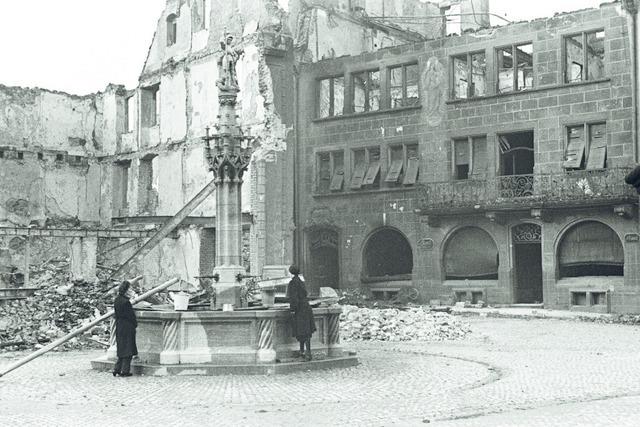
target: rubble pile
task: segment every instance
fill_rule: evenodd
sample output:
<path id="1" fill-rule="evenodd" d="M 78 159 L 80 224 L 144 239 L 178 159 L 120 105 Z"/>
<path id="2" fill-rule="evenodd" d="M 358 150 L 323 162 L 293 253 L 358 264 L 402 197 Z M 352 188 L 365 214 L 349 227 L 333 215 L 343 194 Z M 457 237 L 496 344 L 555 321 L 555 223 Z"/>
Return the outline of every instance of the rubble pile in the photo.
<path id="1" fill-rule="evenodd" d="M 470 325 L 466 322 L 460 320 L 449 314 L 440 312 L 433 312 L 423 307 L 408 307 L 404 309 L 391 308 L 381 309 L 362 308 L 350 305 L 342 305 L 343 311 L 340 318 L 341 322 L 340 332 L 341 338 L 346 341 L 367 340 L 390 341 L 437 341 L 461 339 L 471 332 Z"/>
<path id="2" fill-rule="evenodd" d="M 105 291 L 113 284 L 103 281 L 97 283 L 77 282 L 70 282 L 68 272 L 68 260 L 51 260 L 32 270 L 32 280 L 29 287 L 39 287 L 32 296 L 22 300 L 16 300 L 0 305 L 0 351 L 8 351 L 40 348 L 98 317 L 109 309 L 113 299 L 113 295 L 104 295 Z M 104 322 L 91 330 L 89 336 L 98 341 L 108 341 L 108 322 Z M 76 337 L 60 348 L 69 349 L 83 347 L 92 342 L 84 337 Z"/>

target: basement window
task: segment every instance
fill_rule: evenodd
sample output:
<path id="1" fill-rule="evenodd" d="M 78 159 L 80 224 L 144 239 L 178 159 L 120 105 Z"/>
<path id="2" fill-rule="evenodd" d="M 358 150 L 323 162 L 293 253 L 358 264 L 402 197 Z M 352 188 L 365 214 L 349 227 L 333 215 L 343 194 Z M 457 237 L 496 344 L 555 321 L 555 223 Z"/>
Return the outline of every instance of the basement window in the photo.
<path id="1" fill-rule="evenodd" d="M 23 160 L 24 158 L 24 153 L 20 151 L 21 152 L 17 152 L 17 159 L 19 160 Z"/>
<path id="2" fill-rule="evenodd" d="M 38 160 L 43 160 L 44 158 L 44 156 L 42 152 L 38 152 L 40 153 L 37 153 L 37 156 Z"/>
<path id="3" fill-rule="evenodd" d="M 58 161 L 64 161 L 64 155 L 62 154 L 56 154 L 55 160 Z"/>
<path id="4" fill-rule="evenodd" d="M 175 44 L 177 40 L 177 17 L 175 14 L 171 14 L 166 18 L 167 27 L 166 25 L 167 37 L 167 46 L 171 46 Z"/>
<path id="5" fill-rule="evenodd" d="M 572 305 L 577 306 L 586 306 L 587 304 L 587 293 L 585 292 L 571 292 L 571 301 Z"/>
<path id="6" fill-rule="evenodd" d="M 529 42 L 528 44 L 514 45 L 497 49 L 498 71 L 498 93 L 503 93 L 526 90 L 533 88 L 533 45 Z"/>
<path id="7" fill-rule="evenodd" d="M 564 37 L 564 74 L 566 83 L 573 83 L 588 80 L 596 80 L 604 77 L 605 45 L 605 34 L 604 30 L 595 30 L 597 31 L 585 32 L 570 36 Z"/>
<path id="8" fill-rule="evenodd" d="M 606 305 L 606 292 L 591 292 L 590 295 L 591 298 L 590 305 Z"/>
<path id="9" fill-rule="evenodd" d="M 339 76 L 318 80 L 318 90 L 319 94 L 318 98 L 319 102 L 318 109 L 318 117 L 321 118 L 337 116 L 343 115 L 344 107 L 344 92 L 345 88 L 344 81 L 344 77 Z"/>

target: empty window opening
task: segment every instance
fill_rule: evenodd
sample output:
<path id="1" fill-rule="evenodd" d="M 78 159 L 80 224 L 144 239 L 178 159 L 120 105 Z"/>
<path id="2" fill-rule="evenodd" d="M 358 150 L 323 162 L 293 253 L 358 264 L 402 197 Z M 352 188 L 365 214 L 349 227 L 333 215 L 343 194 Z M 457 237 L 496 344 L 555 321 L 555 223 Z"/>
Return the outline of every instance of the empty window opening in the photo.
<path id="1" fill-rule="evenodd" d="M 160 103 L 159 101 L 160 85 L 158 84 L 141 89 L 141 123 L 143 127 L 150 127 L 158 125 Z"/>
<path id="2" fill-rule="evenodd" d="M 485 231 L 476 227 L 466 227 L 458 230 L 452 235 L 445 245 L 444 254 L 444 263 L 445 279 L 450 280 L 496 280 L 498 277 L 498 269 L 499 263 L 497 247 L 492 237 Z"/>
<path id="3" fill-rule="evenodd" d="M 192 16 L 192 27 L 194 32 L 206 29 L 208 28 L 209 13 L 208 8 L 208 0 L 198 0 L 194 2 Z"/>
<path id="4" fill-rule="evenodd" d="M 114 165 L 113 184 L 114 209 L 117 216 L 128 216 L 128 195 L 130 160 L 116 162 Z"/>
<path id="5" fill-rule="evenodd" d="M 577 306 L 586 306 L 587 304 L 587 293 L 585 292 L 571 292 L 571 301 L 572 305 Z"/>
<path id="6" fill-rule="evenodd" d="M 533 46 L 530 42 L 529 44 L 515 45 L 497 49 L 498 71 L 498 93 L 503 93 L 531 89 L 533 86 Z"/>
<path id="7" fill-rule="evenodd" d="M 534 135 L 533 131 L 511 133 L 498 135 L 498 144 L 500 153 L 501 169 L 501 175 L 505 176 L 516 175 L 526 175 L 533 174 L 534 166 Z"/>
<path id="8" fill-rule="evenodd" d="M 405 237 L 399 232 L 390 228 L 384 228 L 375 232 L 368 240 L 364 249 L 364 276 L 371 278 L 392 278 L 394 277 L 410 275 L 413 269 L 413 256 L 411 246 Z"/>
<path id="9" fill-rule="evenodd" d="M 38 160 L 43 160 L 44 158 L 43 153 L 39 152 L 38 154 L 37 152 L 37 156 Z"/>
<path id="10" fill-rule="evenodd" d="M 323 79 L 318 81 L 318 112 L 317 116 L 320 118 L 339 116 L 343 115 L 344 109 L 344 89 L 345 91 L 344 77 L 340 76 Z"/>
<path id="11" fill-rule="evenodd" d="M 570 36 L 564 38 L 564 56 L 565 62 L 564 66 L 565 82 L 570 83 L 578 82 L 588 80 L 596 80 L 604 77 L 605 45 L 605 31 L 598 31 L 586 32 Z"/>
<path id="12" fill-rule="evenodd" d="M 389 68 L 389 96 L 391 103 L 391 108 L 414 106 L 419 104 L 419 95 L 418 86 L 419 72 L 417 64 L 409 64 L 391 68 Z"/>
<path id="13" fill-rule="evenodd" d="M 153 188 L 154 173 L 153 166 L 153 159 L 157 156 L 153 155 L 148 155 L 139 160 L 138 179 L 138 206 L 139 212 L 153 214 L 155 210 L 155 203 L 156 201 L 155 192 Z"/>
<path id="14" fill-rule="evenodd" d="M 455 302 L 467 302 L 468 300 L 466 291 L 455 291 L 454 294 Z"/>
<path id="15" fill-rule="evenodd" d="M 368 71 L 357 73 L 352 75 L 352 86 L 353 90 L 352 97 L 352 111 L 356 113 L 379 110 L 380 106 L 380 72 L 376 70 L 374 71 Z"/>
<path id="16" fill-rule="evenodd" d="M 131 96 L 126 98 L 124 103 L 125 109 L 125 132 L 127 133 L 131 132 L 136 129 L 135 122 L 135 114 L 136 110 L 135 105 L 135 96 Z"/>
<path id="17" fill-rule="evenodd" d="M 453 74 L 454 78 L 453 95 L 453 99 L 463 99 L 484 96 L 486 93 L 486 58 L 484 52 L 477 52 L 453 57 Z"/>
<path id="18" fill-rule="evenodd" d="M 55 158 L 57 162 L 58 161 L 63 161 L 64 159 L 64 155 L 62 154 L 56 154 Z"/>
<path id="19" fill-rule="evenodd" d="M 624 276 L 624 252 L 622 244 L 614 230 L 602 223 L 594 221 L 587 221 L 578 224 L 573 227 L 564 235 L 560 244 L 558 257 L 560 277 L 603 276 Z"/>
<path id="20" fill-rule="evenodd" d="M 166 21 L 167 27 L 166 25 L 167 31 L 167 47 L 175 44 L 177 40 L 177 17 L 175 14 L 171 14 L 167 17 Z"/>
<path id="21" fill-rule="evenodd" d="M 24 153 L 19 151 L 18 153 L 17 151 L 17 159 L 19 160 L 23 160 L 24 158 Z"/>
<path id="22" fill-rule="evenodd" d="M 472 291 L 471 294 L 471 303 L 474 304 L 478 304 L 479 302 L 484 300 L 482 291 Z"/>
<path id="23" fill-rule="evenodd" d="M 590 305 L 605 305 L 607 304 L 606 297 L 606 292 L 591 292 L 590 295 Z"/>

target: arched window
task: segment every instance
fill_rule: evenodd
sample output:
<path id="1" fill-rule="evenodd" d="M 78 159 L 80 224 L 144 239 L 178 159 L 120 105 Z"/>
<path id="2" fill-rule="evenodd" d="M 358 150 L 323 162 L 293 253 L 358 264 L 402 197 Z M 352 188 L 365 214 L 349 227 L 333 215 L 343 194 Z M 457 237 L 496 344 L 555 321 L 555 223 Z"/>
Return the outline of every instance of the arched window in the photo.
<path id="1" fill-rule="evenodd" d="M 575 225 L 564 234 L 558 248 L 558 260 L 560 277 L 599 276 L 624 276 L 624 252 L 622 244 L 614 230 L 602 223 L 594 221 L 586 221 Z"/>
<path id="2" fill-rule="evenodd" d="M 390 228 L 382 228 L 374 233 L 368 240 L 365 246 L 363 263 L 364 269 L 364 276 L 370 278 L 389 278 L 389 276 L 402 276 L 411 274 L 413 267 L 413 256 L 411 246 L 405 237 L 399 232 Z"/>
<path id="3" fill-rule="evenodd" d="M 166 18 L 167 26 L 167 46 L 170 46 L 176 43 L 177 37 L 177 17 L 175 14 L 171 14 Z"/>
<path id="4" fill-rule="evenodd" d="M 496 280 L 498 277 L 498 267 L 499 263 L 497 247 L 492 237 L 485 231 L 476 227 L 466 227 L 456 231 L 447 242 L 444 251 L 444 263 L 445 279 L 450 280 L 458 280 L 462 279 L 475 280 Z"/>

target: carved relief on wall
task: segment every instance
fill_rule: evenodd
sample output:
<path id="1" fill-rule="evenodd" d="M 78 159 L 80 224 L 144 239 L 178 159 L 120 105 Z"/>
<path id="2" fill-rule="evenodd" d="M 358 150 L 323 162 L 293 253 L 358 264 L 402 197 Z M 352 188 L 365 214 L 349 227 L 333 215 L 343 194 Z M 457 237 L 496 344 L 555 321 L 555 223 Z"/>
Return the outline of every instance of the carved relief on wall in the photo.
<path id="1" fill-rule="evenodd" d="M 305 223 L 305 228 L 327 227 L 335 229 L 335 222 L 333 213 L 331 209 L 323 206 L 312 209 Z"/>
<path id="2" fill-rule="evenodd" d="M 523 223 L 513 228 L 513 243 L 534 243 L 541 242 L 541 228 L 539 225 L 531 223 Z"/>
<path id="3" fill-rule="evenodd" d="M 445 114 L 446 88 L 446 69 L 434 55 L 428 61 L 422 76 L 422 84 L 425 95 L 425 103 L 423 107 L 427 117 L 427 123 L 431 126 L 435 127 L 441 124 Z"/>

